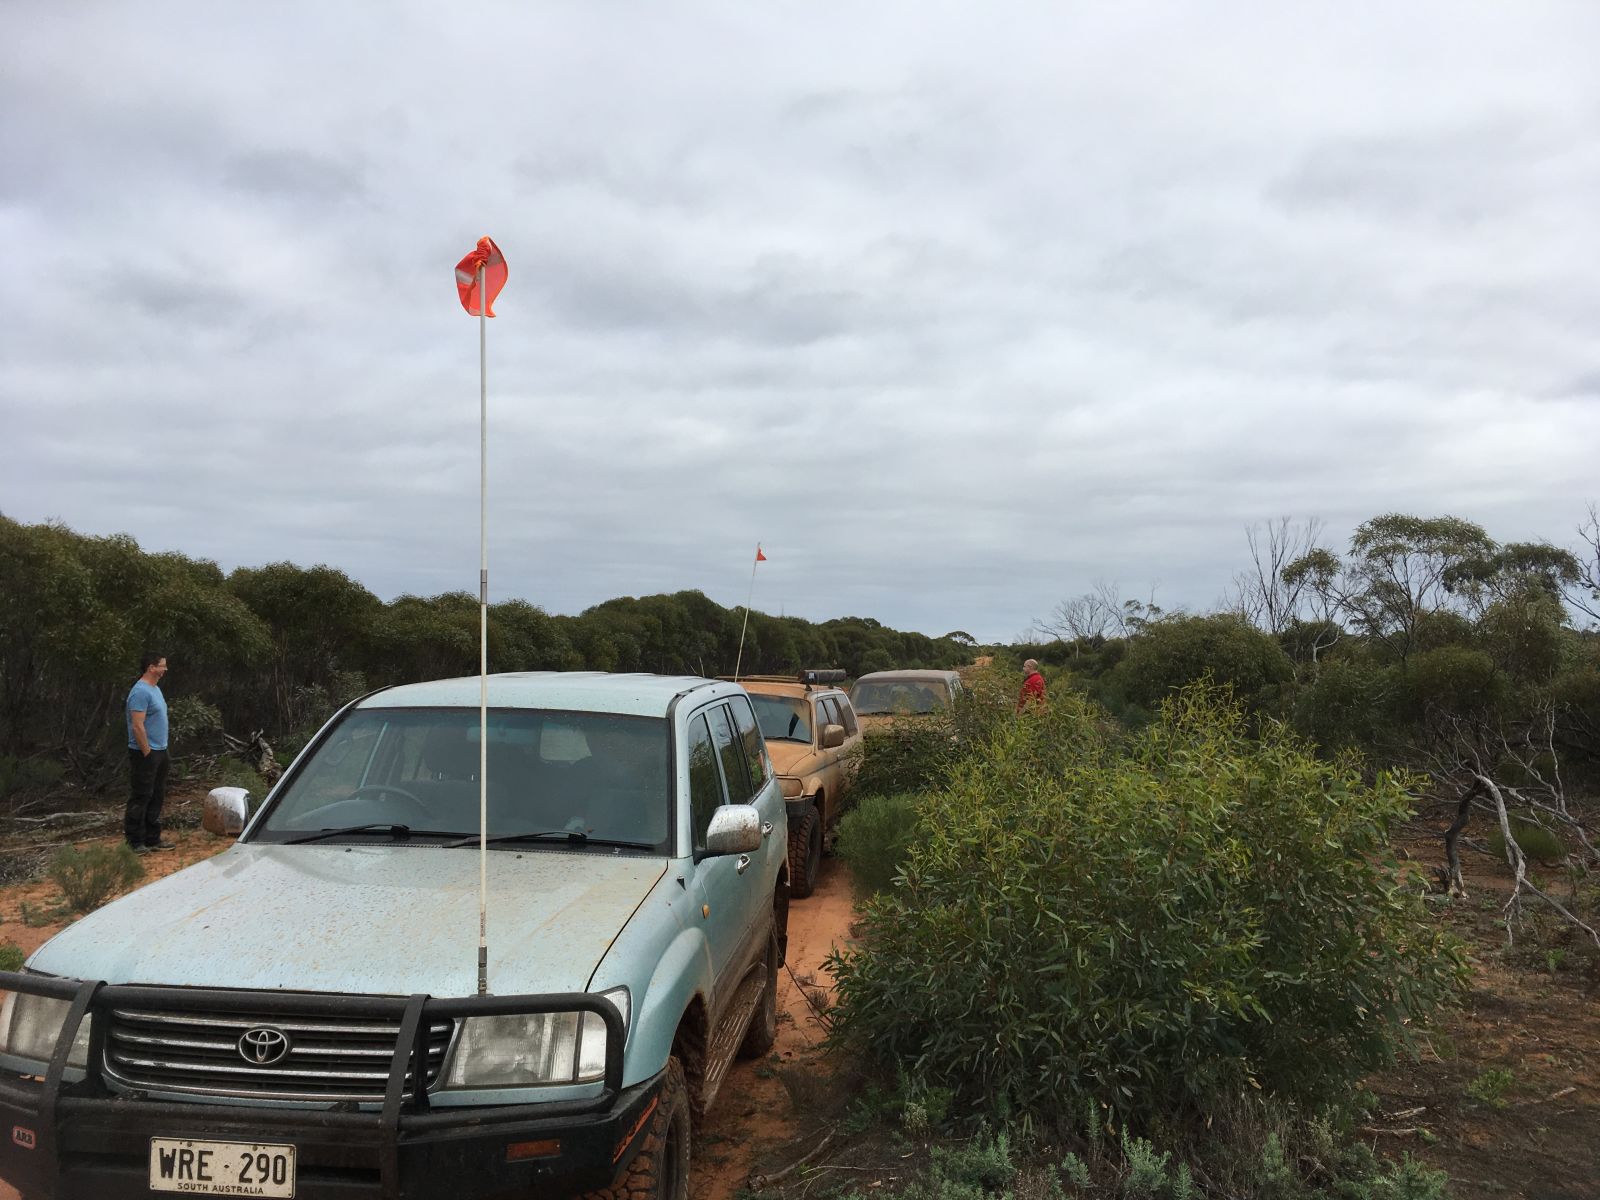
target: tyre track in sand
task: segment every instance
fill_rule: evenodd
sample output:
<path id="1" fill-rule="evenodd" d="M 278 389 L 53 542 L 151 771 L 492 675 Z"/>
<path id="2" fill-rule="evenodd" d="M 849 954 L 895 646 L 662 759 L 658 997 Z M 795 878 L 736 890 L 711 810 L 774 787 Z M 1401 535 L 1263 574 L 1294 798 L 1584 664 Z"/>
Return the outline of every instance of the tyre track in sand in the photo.
<path id="1" fill-rule="evenodd" d="M 696 1134 L 691 1161 L 691 1194 L 694 1200 L 732 1200 L 759 1163 L 794 1141 L 802 1131 L 804 1116 L 796 1111 L 781 1075 L 832 1070 L 822 1060 L 823 1026 L 796 979 L 810 992 L 831 994 L 833 980 L 823 965 L 833 948 L 845 943 L 853 916 L 854 894 L 848 869 L 836 858 L 823 858 L 813 895 L 790 904 L 788 924 L 787 970 L 780 972 L 778 993 L 779 1025 L 773 1052 L 759 1060 L 737 1063 L 731 1070 L 710 1113 Z"/>

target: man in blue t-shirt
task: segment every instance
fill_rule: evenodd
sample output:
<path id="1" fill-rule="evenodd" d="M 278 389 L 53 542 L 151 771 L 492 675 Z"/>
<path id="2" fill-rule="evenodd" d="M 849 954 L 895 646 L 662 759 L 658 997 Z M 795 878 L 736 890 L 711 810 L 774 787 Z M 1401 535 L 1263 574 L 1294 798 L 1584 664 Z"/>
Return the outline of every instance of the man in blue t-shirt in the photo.
<path id="1" fill-rule="evenodd" d="M 172 849 L 176 845 L 161 838 L 160 818 L 168 769 L 168 717 L 166 701 L 158 685 L 168 669 L 165 655 L 147 652 L 141 659 L 141 674 L 128 696 L 125 707 L 127 724 L 131 782 L 130 796 L 124 817 L 124 831 L 127 842 L 139 853 Z"/>

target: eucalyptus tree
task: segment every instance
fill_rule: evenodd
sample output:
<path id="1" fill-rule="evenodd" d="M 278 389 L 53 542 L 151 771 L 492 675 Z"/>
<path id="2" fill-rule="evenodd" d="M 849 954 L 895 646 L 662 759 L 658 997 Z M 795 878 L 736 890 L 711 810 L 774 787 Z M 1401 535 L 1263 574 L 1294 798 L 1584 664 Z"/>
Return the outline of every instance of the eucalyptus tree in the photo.
<path id="1" fill-rule="evenodd" d="M 1391 513 L 1370 519 L 1356 528 L 1344 559 L 1321 547 L 1306 552 L 1281 571 L 1285 585 L 1312 591 L 1330 615 L 1385 649 L 1392 660 L 1404 661 L 1418 646 L 1420 632 L 1431 616 L 1449 613 L 1476 620 L 1490 604 L 1531 588 L 1555 595 L 1577 578 L 1580 568 L 1572 553 L 1544 543 L 1495 543 L 1478 524 L 1453 516 L 1427 518 Z"/>
<path id="2" fill-rule="evenodd" d="M 270 640 L 267 689 L 261 689 L 258 680 L 252 680 L 252 690 L 268 699 L 268 710 L 261 717 L 277 729 L 295 728 L 309 718 L 308 697 L 332 689 L 339 674 L 356 671 L 361 647 L 383 605 L 374 594 L 341 571 L 324 564 L 306 568 L 287 562 L 277 562 L 257 568 L 238 568 L 228 576 L 227 588 L 266 624 Z"/>

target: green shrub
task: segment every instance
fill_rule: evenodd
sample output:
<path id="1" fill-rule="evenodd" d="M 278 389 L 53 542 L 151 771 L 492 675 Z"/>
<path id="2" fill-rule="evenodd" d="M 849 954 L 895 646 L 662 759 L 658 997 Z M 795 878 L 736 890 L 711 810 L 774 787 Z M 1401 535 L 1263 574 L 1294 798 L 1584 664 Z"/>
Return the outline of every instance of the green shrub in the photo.
<path id="1" fill-rule="evenodd" d="M 1333 658 L 1307 669 L 1306 678 L 1294 691 L 1290 719 L 1297 730 L 1331 753 L 1349 749 L 1367 750 L 1378 744 L 1386 733 L 1393 733 L 1389 697 L 1394 685 L 1391 670 L 1360 660 Z"/>
<path id="2" fill-rule="evenodd" d="M 1513 839 L 1527 858 L 1544 863 L 1558 862 L 1566 852 L 1560 837 L 1553 831 L 1531 819 L 1513 816 L 1510 820 Z M 1488 846 L 1498 858 L 1504 859 L 1506 851 L 1505 835 L 1497 828 L 1488 837 Z"/>
<path id="3" fill-rule="evenodd" d="M 1175 615 L 1151 623 L 1129 640 L 1126 655 L 1112 672 L 1108 683 L 1133 703 L 1154 711 L 1173 691 L 1205 678 L 1230 687 L 1254 709 L 1272 703 L 1277 687 L 1293 677 L 1293 665 L 1276 639 L 1232 613 L 1206 616 Z"/>
<path id="4" fill-rule="evenodd" d="M 918 792 L 943 785 L 953 765 L 960 758 L 960 750 L 953 738 L 953 723 L 941 716 L 895 718 L 885 726 L 868 729 L 855 755 L 853 793 L 858 799 L 876 795 L 887 796 Z"/>
<path id="5" fill-rule="evenodd" d="M 1367 1183 L 1367 1194 L 1373 1200 L 1445 1200 L 1449 1182 L 1447 1172 L 1433 1169 L 1405 1154 L 1399 1163 L 1386 1163 Z"/>
<path id="6" fill-rule="evenodd" d="M 915 797 L 905 794 L 892 796 L 869 795 L 844 815 L 840 823 L 837 852 L 849 865 L 860 895 L 890 888 L 898 871 L 905 848 L 911 840 L 917 817 Z"/>
<path id="7" fill-rule="evenodd" d="M 0 754 L 0 800 L 15 794 L 45 791 L 59 783 L 65 774 L 63 765 L 52 760 L 37 758 L 21 758 L 12 755 Z"/>
<path id="8" fill-rule="evenodd" d="M 221 712 L 217 707 L 193 696 L 184 696 L 172 700 L 169 710 L 169 732 L 174 746 L 197 748 L 219 741 L 224 727 Z"/>
<path id="9" fill-rule="evenodd" d="M 68 908 L 75 913 L 86 913 L 100 906 L 113 894 L 126 888 L 144 875 L 144 869 L 132 848 L 121 842 L 93 844 L 80 850 L 70 846 L 61 848 L 54 857 L 49 868 L 50 876 L 60 888 Z"/>
<path id="10" fill-rule="evenodd" d="M 833 1038 L 870 1062 L 907 1063 L 930 1085 L 951 1087 L 963 1108 L 1046 1118 L 1104 1105 L 1120 1130 L 1238 1108 L 1238 1096 L 1262 1096 L 1309 1104 L 1340 1094 L 1395 1054 L 1435 1009 L 1452 998 L 1466 972 L 1460 952 L 1430 921 L 1416 890 L 1403 888 L 1386 833 L 1410 808 L 1404 780 L 1382 773 L 1369 785 L 1351 765 L 1319 761 L 1304 742 L 1274 723 L 1252 738 L 1242 712 L 1214 689 L 1194 686 L 1164 706 L 1161 719 L 1120 747 L 1107 738 L 1094 711 L 1072 694 L 1057 694 L 1039 718 L 1004 723 L 978 753 L 956 767 L 948 789 L 924 798 L 917 833 L 904 858 L 904 884 L 865 902 L 857 942 L 830 960 L 839 986 Z"/>
<path id="11" fill-rule="evenodd" d="M 64 914 L 60 905 L 39 906 L 23 899 L 19 906 L 19 915 L 24 925 L 34 928 L 50 925 L 61 919 Z"/>
<path id="12" fill-rule="evenodd" d="M 1481 1073 L 1468 1083 L 1465 1089 L 1468 1096 L 1490 1107 L 1501 1108 L 1506 1106 L 1505 1094 L 1514 1083 L 1514 1073 L 1508 1069 L 1500 1068 L 1491 1068 Z"/>
<path id="13" fill-rule="evenodd" d="M 991 1137 L 981 1134 L 970 1142 L 951 1146 L 935 1145 L 931 1152 L 931 1161 L 936 1173 L 953 1182 L 993 1192 L 1003 1189 L 1015 1176 L 1017 1169 L 1007 1134 L 1003 1132 Z"/>
<path id="14" fill-rule="evenodd" d="M 1420 719 L 1434 708 L 1461 716 L 1490 717 L 1514 702 L 1510 679 L 1497 669 L 1493 659 L 1487 652 L 1463 646 L 1448 645 L 1414 654 L 1406 661 L 1406 669 L 1400 676 L 1402 687 L 1401 699 L 1413 719 Z"/>
<path id="15" fill-rule="evenodd" d="M 1079 1191 L 1087 1190 L 1091 1183 L 1090 1167 L 1075 1152 L 1067 1151 L 1058 1166 L 1061 1177 Z"/>
<path id="16" fill-rule="evenodd" d="M 1166 1168 L 1170 1156 L 1168 1152 L 1158 1152 L 1152 1144 L 1141 1138 L 1124 1135 L 1122 1142 L 1125 1170 L 1122 1182 L 1122 1194 L 1132 1200 L 1154 1200 L 1168 1191 Z"/>
<path id="17" fill-rule="evenodd" d="M 249 791 L 254 801 L 258 801 L 265 796 L 268 786 L 262 776 L 242 760 L 229 756 L 222 756 L 217 759 L 213 770 L 207 773 L 208 787 L 230 786 L 243 787 Z"/>
<path id="18" fill-rule="evenodd" d="M 0 944 L 0 971 L 20 971 L 26 957 L 19 945 L 8 941 Z"/>
<path id="19" fill-rule="evenodd" d="M 1260 1154 L 1254 1191 L 1259 1200 L 1298 1200 L 1305 1192 L 1298 1175 L 1286 1153 L 1279 1134 L 1275 1131 L 1268 1134 Z"/>

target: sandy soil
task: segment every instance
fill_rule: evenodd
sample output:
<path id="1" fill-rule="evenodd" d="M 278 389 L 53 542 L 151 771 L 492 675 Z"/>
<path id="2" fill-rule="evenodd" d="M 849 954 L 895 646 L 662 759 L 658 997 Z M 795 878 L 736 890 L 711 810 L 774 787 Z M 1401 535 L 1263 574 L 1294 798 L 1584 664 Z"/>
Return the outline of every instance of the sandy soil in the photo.
<path id="1" fill-rule="evenodd" d="M 691 1194 L 698 1200 L 728 1200 L 745 1187 L 753 1171 L 772 1171 L 786 1164 L 789 1147 L 806 1133 L 809 1125 L 791 1097 L 791 1088 L 803 1097 L 806 1075 L 827 1077 L 832 1069 L 822 1061 L 821 1044 L 826 1035 L 817 1011 L 830 1004 L 832 981 L 822 964 L 836 943 L 845 940 L 853 912 L 853 895 L 847 870 L 838 859 L 824 858 L 813 895 L 790 904 L 787 968 L 779 977 L 779 1034 L 770 1059 L 736 1065 L 726 1080 L 709 1117 L 697 1135 L 691 1158 Z"/>
<path id="2" fill-rule="evenodd" d="M 1468 898 L 1441 907 L 1441 919 L 1469 948 L 1475 973 L 1463 1010 L 1447 1019 L 1436 1051 L 1370 1079 L 1367 1086 L 1379 1099 L 1378 1111 L 1365 1131 L 1370 1144 L 1392 1158 L 1408 1153 L 1450 1173 L 1453 1200 L 1596 1200 L 1600 1195 L 1600 952 L 1587 937 L 1561 924 L 1533 897 L 1509 946 L 1501 911 L 1514 881 L 1503 860 L 1468 850 L 1462 855 Z M 1418 821 L 1400 842 L 1418 868 L 1429 872 L 1444 859 L 1441 840 L 1449 813 L 1440 812 Z M 1534 873 L 1558 898 L 1569 899 L 1559 868 L 1536 868 Z"/>
<path id="3" fill-rule="evenodd" d="M 20 946 L 25 953 L 30 954 L 69 923 L 68 915 L 61 912 L 62 898 L 59 888 L 53 882 L 44 881 L 0 886 L 0 944 L 9 942 Z M 170 823 L 164 838 L 177 844 L 176 849 L 142 856 L 141 861 L 146 874 L 135 886 L 142 886 L 226 849 L 233 840 L 215 837 L 196 828 L 172 828 Z M 199 796 L 195 795 L 169 797 L 168 815 L 186 823 L 197 819 Z M 18 1192 L 0 1180 L 0 1200 L 19 1200 Z M 95 843 L 115 844 L 121 837 L 91 839 L 73 844 L 80 848 Z"/>

